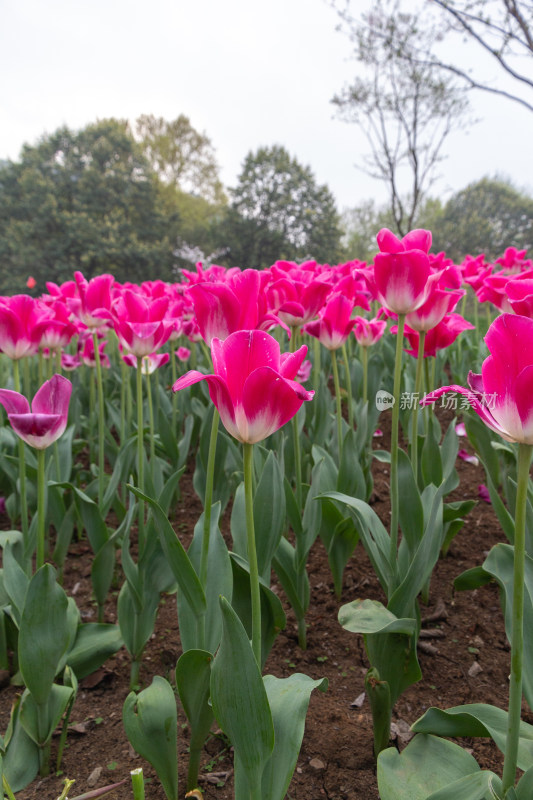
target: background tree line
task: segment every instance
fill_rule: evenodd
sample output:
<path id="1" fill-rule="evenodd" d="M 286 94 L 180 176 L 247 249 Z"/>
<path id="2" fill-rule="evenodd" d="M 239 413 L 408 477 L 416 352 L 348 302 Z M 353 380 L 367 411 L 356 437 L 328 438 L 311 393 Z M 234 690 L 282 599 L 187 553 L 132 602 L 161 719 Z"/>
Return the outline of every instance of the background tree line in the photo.
<path id="1" fill-rule="evenodd" d="M 31 274 L 37 281 L 36 292 L 44 291 L 46 281 L 64 282 L 79 268 L 87 277 L 111 271 L 119 281 L 176 280 L 179 269 L 200 260 L 244 267 L 266 267 L 278 259 L 303 260 L 310 257 L 326 264 L 356 258 L 369 261 L 375 253 L 375 233 L 383 225 L 400 232 L 391 202 L 379 208 L 371 200 L 340 215 L 328 186 L 319 186 L 310 168 L 302 165 L 281 146 L 263 147 L 246 155 L 235 188 L 223 189 L 213 147 L 207 135 L 198 133 L 184 115 L 171 122 L 146 115 L 139 118 L 133 128 L 124 120 L 104 119 L 75 132 L 64 127 L 33 145 L 24 145 L 19 161 L 0 161 L 0 293 L 26 292 L 26 280 Z M 533 199 L 499 178 L 486 178 L 453 195 L 446 203 L 426 195 L 413 214 L 411 226 L 429 227 L 434 233 L 434 247 L 459 260 L 468 252 L 485 252 L 487 258 L 499 256 L 508 245 L 533 249 Z"/>

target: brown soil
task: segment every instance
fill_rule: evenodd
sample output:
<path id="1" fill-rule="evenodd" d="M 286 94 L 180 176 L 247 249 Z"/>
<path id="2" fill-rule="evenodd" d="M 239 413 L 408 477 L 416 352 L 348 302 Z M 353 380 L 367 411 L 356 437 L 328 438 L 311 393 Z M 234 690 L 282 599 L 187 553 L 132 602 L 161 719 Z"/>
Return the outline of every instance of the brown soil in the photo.
<path id="1" fill-rule="evenodd" d="M 337 622 L 338 606 L 357 598 L 384 599 L 362 546 L 358 546 L 346 570 L 341 603 L 336 599 L 324 549 L 318 540 L 310 556 L 311 607 L 308 618 L 308 648 L 304 653 L 298 648 L 295 617 L 286 603 L 287 626 L 277 639 L 266 665 L 266 672 L 282 677 L 298 672 L 330 679 L 328 692 L 312 694 L 303 743 L 288 797 L 294 800 L 374 800 L 378 799 L 370 708 L 366 698 L 361 704 L 364 676 L 368 665 L 361 636 L 344 631 Z M 442 609 L 437 619 L 423 625 L 439 638 L 424 638 L 420 657 L 423 679 L 399 699 L 392 718 L 402 734 L 431 704 L 444 708 L 468 702 L 488 702 L 506 708 L 509 653 L 496 585 L 489 585 L 474 592 L 454 593 L 452 580 L 465 569 L 480 564 L 491 546 L 504 538 L 491 506 L 480 500 L 451 546 L 447 557 L 439 561 L 432 576 L 430 605 L 421 609 L 423 619 Z M 127 778 L 127 782 L 108 796 L 117 800 L 132 800 L 129 771 L 142 765 L 149 782 L 147 800 L 164 800 L 165 794 L 151 767 L 133 752 L 122 729 L 122 707 L 129 690 L 129 658 L 123 649 L 94 675 L 82 682 L 70 721 L 77 726 L 70 732 L 62 764 L 63 775 L 35 780 L 31 786 L 17 794 L 17 800 L 55 800 L 61 792 L 64 776 L 77 779 L 69 797 Z M 181 652 L 174 596 L 163 597 L 154 634 L 143 659 L 141 682 L 146 687 L 155 675 L 163 675 L 173 682 L 173 670 Z M 232 756 L 224 737 L 215 731 L 207 743 L 200 783 L 206 798 L 233 799 Z M 74 594 L 85 621 L 94 620 L 96 612 L 90 593 L 90 548 L 83 541 L 72 546 L 64 588 Z M 186 547 L 202 507 L 192 488 L 191 473 L 182 478 L 182 499 L 172 521 Z M 484 482 L 483 469 L 457 460 L 461 484 L 450 499 L 478 498 L 478 485 Z M 388 466 L 375 461 L 373 506 L 386 524 L 389 511 Z M 501 756 L 489 740 L 468 740 L 462 744 L 471 749 L 483 767 L 501 771 Z M 185 795 L 188 733 L 184 715 L 179 709 L 179 762 L 180 796 Z M 5 732 L 11 703 L 19 689 L 9 686 L 0 692 L 0 730 Z M 106 609 L 106 622 L 116 622 L 114 596 Z M 379 419 L 382 429 L 387 423 L 387 413 Z M 385 446 L 386 437 L 374 446 Z"/>

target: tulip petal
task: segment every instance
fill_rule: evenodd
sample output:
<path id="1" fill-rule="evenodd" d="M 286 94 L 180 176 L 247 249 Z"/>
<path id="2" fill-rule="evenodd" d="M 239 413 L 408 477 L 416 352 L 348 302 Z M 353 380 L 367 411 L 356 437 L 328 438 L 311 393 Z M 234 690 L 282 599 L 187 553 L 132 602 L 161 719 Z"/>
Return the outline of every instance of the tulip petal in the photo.
<path id="1" fill-rule="evenodd" d="M 69 404 L 72 391 L 72 383 L 66 378 L 56 373 L 52 378 L 44 383 L 37 392 L 34 397 L 32 403 L 32 411 L 37 414 L 57 414 L 66 419 L 68 415 Z"/>
<path id="2" fill-rule="evenodd" d="M 199 283 L 189 288 L 188 292 L 193 303 L 197 321 L 203 339 L 210 347 L 213 337 L 224 339 L 237 329 L 240 315 L 240 304 L 237 298 L 230 288 L 224 284 L 206 283 Z"/>
<path id="3" fill-rule="evenodd" d="M 4 407 L 8 415 L 11 414 L 24 414 L 30 412 L 30 407 L 26 398 L 18 392 L 6 389 L 0 389 L 0 402 Z"/>
<path id="4" fill-rule="evenodd" d="M 278 374 L 280 367 L 280 348 L 278 342 L 266 332 L 254 330 L 252 331 L 239 331 L 232 334 L 223 342 L 219 344 L 214 343 L 218 340 L 213 340 L 212 347 L 213 362 L 216 374 L 221 376 L 225 381 L 231 398 L 235 407 L 241 405 L 244 382 L 251 372 L 259 367 L 268 366 Z"/>
<path id="5" fill-rule="evenodd" d="M 63 432 L 66 426 L 66 422 L 60 414 L 34 413 L 26 413 L 18 414 L 9 414 L 9 421 L 15 433 L 25 442 L 29 445 L 37 449 L 44 449 L 51 445 Z"/>
<path id="6" fill-rule="evenodd" d="M 305 359 L 308 350 L 307 345 L 303 345 L 293 353 L 285 353 L 280 356 L 280 373 L 284 378 L 292 380 L 296 377 Z"/>
<path id="7" fill-rule="evenodd" d="M 314 393 L 307 391 L 298 383 L 284 379 L 279 374 L 269 367 L 260 367 L 252 372 L 245 381 L 242 402 L 242 415 L 237 407 L 237 423 L 241 432 L 242 440 L 251 443 L 260 442 L 288 422 L 299 410 L 304 400 L 311 399 Z M 246 425 L 246 432 L 244 437 L 244 429 Z"/>

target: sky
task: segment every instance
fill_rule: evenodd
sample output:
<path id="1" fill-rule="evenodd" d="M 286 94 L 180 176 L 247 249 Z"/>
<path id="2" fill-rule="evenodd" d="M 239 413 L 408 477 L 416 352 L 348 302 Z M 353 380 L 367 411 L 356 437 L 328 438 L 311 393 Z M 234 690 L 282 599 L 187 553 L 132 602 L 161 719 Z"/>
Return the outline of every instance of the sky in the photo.
<path id="1" fill-rule="evenodd" d="M 196 129 L 208 135 L 215 149 L 224 185 L 234 186 L 246 155 L 262 146 L 283 145 L 299 162 L 311 168 L 319 184 L 328 184 L 340 211 L 373 198 L 379 205 L 387 199 L 384 187 L 355 166 L 369 149 L 359 128 L 338 119 L 330 99 L 358 74 L 348 38 L 336 30 L 338 17 L 326 0 L 131 0 L 0 0 L 0 159 L 18 160 L 23 143 L 31 144 L 65 124 L 75 130 L 106 116 L 133 120 L 145 113 L 171 120 L 184 113 Z M 533 114 L 509 102 L 478 93 L 474 99 L 473 115 L 481 121 L 452 135 L 445 147 L 446 160 L 439 166 L 440 177 L 431 194 L 446 200 L 450 194 L 487 175 L 508 178 L 519 188 L 533 195 Z"/>

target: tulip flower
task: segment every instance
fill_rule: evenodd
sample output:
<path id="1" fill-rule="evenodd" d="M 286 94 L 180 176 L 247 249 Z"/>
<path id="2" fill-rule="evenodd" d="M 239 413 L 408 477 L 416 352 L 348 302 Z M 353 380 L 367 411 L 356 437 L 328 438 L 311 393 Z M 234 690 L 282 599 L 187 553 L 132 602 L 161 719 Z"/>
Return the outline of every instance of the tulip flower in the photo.
<path id="1" fill-rule="evenodd" d="M 37 450 L 37 511 L 38 515 L 37 538 L 37 556 L 36 565 L 38 570 L 44 563 L 46 503 L 45 494 L 45 449 L 55 442 L 64 432 L 67 424 L 69 404 L 72 390 L 71 381 L 57 374 L 42 385 L 33 398 L 31 410 L 27 398 L 15 391 L 0 388 L 0 404 L 4 406 L 11 426 L 20 439 Z M 21 503 L 26 500 L 21 497 Z M 28 512 L 24 508 L 23 513 Z"/>
<path id="2" fill-rule="evenodd" d="M 302 330 L 312 336 L 318 339 L 322 345 L 331 351 L 339 349 L 347 340 L 356 323 L 355 319 L 351 318 L 353 303 L 341 294 L 334 294 L 328 301 L 320 313 L 319 318 L 304 325 Z"/>
<path id="3" fill-rule="evenodd" d="M 68 410 L 72 387 L 71 382 L 62 376 L 54 375 L 51 379 L 45 382 L 34 396 L 31 406 L 23 395 L 9 389 L 0 389 L 0 404 L 4 406 L 10 423 L 14 431 L 24 442 L 38 450 L 42 450 L 48 447 L 62 435 L 67 425 Z"/>
<path id="4" fill-rule="evenodd" d="M 490 354 L 483 363 L 481 375 L 470 372 L 468 378 L 469 388 L 453 385 L 440 388 L 429 394 L 421 401 L 424 405 L 433 402 L 446 392 L 456 392 L 466 396 L 472 407 L 486 425 L 508 441 L 533 445 L 533 320 L 518 315 L 503 314 L 493 322 L 485 338 Z"/>
<path id="5" fill-rule="evenodd" d="M 357 341 L 361 347 L 365 348 L 374 345 L 380 339 L 384 332 L 387 324 L 385 320 L 376 318 L 369 320 L 358 315 L 355 319 L 354 334 Z"/>
<path id="6" fill-rule="evenodd" d="M 207 381 L 211 398 L 218 410 L 223 424 L 229 433 L 243 443 L 256 443 L 266 438 L 288 422 L 298 411 L 304 401 L 312 398 L 315 392 L 306 390 L 294 380 L 304 360 L 307 350 L 305 344 L 292 354 L 281 354 L 278 342 L 265 331 L 237 331 L 223 340 L 213 339 L 211 349 L 215 375 L 207 375 L 195 370 L 189 371 L 175 382 L 172 388 L 175 392 L 203 380 Z"/>
<path id="7" fill-rule="evenodd" d="M 432 241 L 431 232 L 424 230 L 413 230 L 400 240 L 389 229 L 382 229 L 376 237 L 380 251 L 374 258 L 374 278 L 379 299 L 387 309 L 401 315 L 414 311 L 426 301 L 432 283 L 430 279 L 432 275 L 428 253 Z"/>

